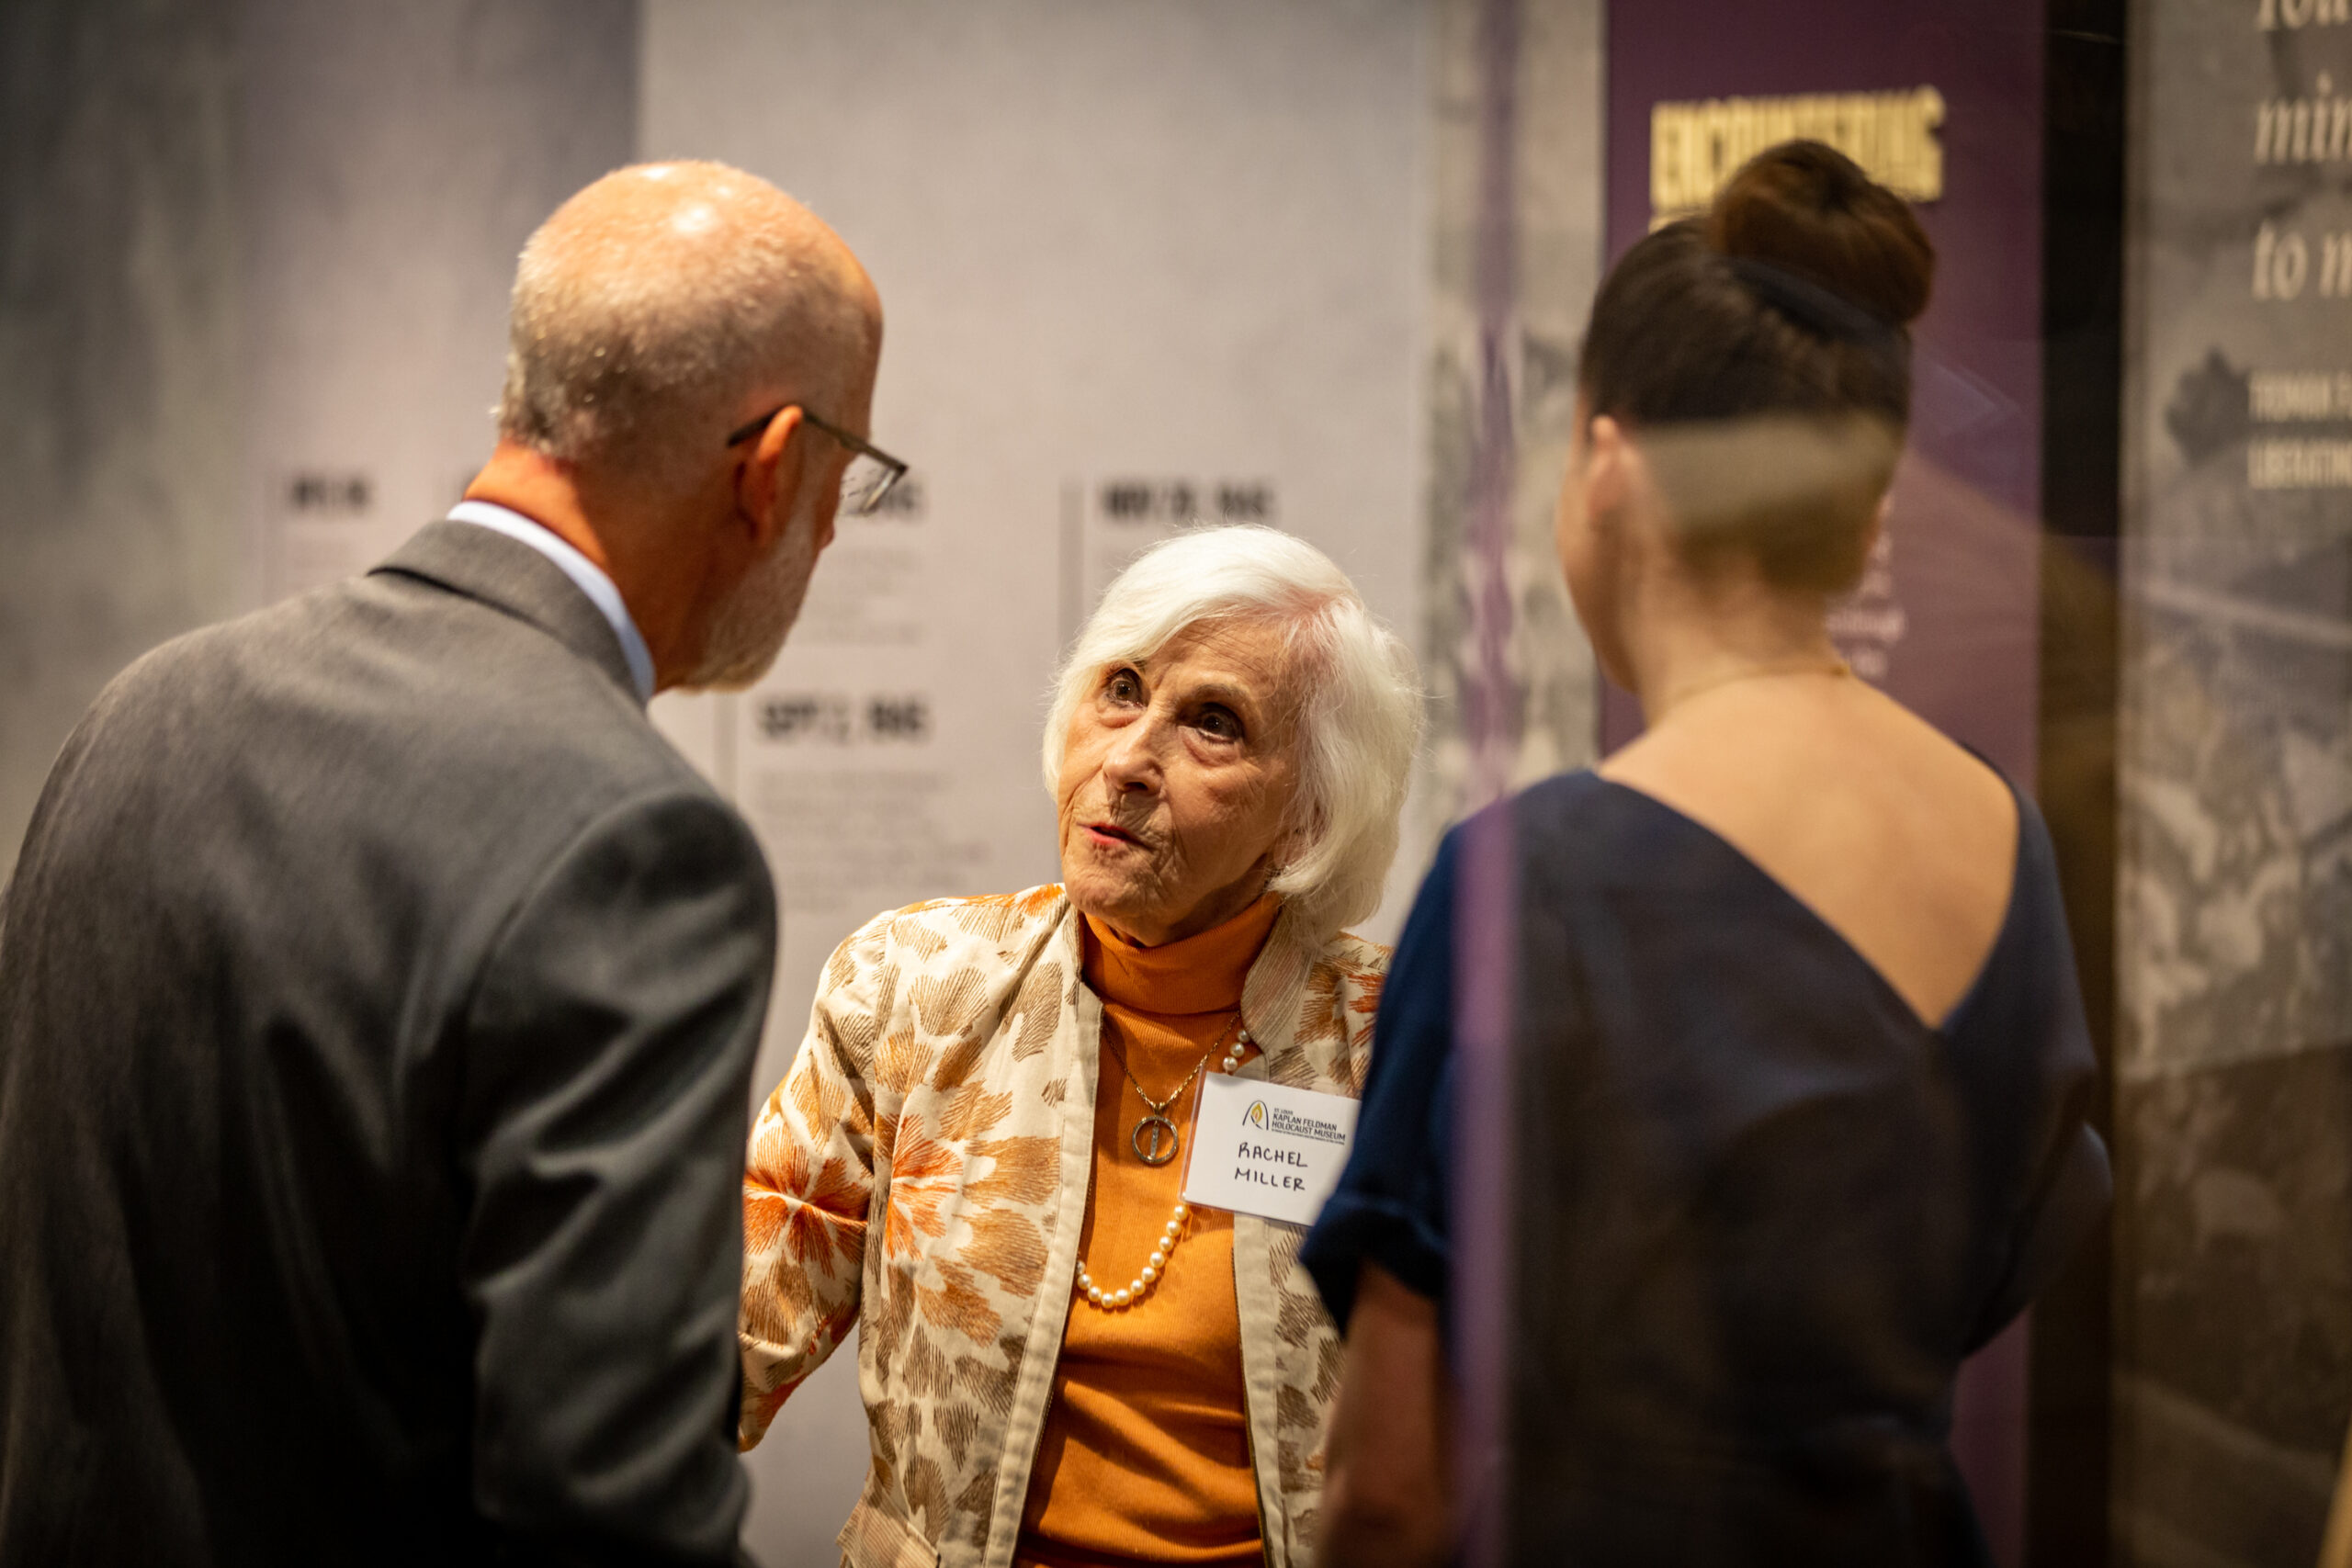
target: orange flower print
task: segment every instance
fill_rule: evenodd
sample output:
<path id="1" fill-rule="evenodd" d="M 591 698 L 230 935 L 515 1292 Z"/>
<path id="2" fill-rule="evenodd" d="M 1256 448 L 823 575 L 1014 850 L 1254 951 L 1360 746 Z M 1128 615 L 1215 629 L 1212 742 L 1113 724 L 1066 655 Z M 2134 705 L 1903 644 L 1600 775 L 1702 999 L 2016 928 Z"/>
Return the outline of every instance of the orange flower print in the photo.
<path id="1" fill-rule="evenodd" d="M 820 1167 L 800 1146 L 787 1145 L 774 1152 L 772 1158 L 755 1161 L 745 1180 L 745 1244 L 748 1254 L 762 1255 L 780 1244 L 783 1266 L 834 1271 L 837 1262 L 854 1268 L 861 1254 L 865 1229 L 864 1185 L 850 1160 L 835 1156 Z"/>
<path id="2" fill-rule="evenodd" d="M 766 1346 L 782 1347 L 796 1342 L 803 1318 L 818 1306 L 814 1291 L 803 1271 L 781 1258 L 776 1266 L 763 1269 L 743 1291 L 739 1325 L 741 1334 Z"/>
<path id="3" fill-rule="evenodd" d="M 1343 1010 L 1340 998 L 1341 974 L 1335 965 L 1326 963 L 1316 964 L 1309 973 L 1302 1006 L 1302 1016 L 1295 1039 L 1304 1045 L 1344 1037 Z"/>
<path id="4" fill-rule="evenodd" d="M 951 901 L 955 906 L 954 918 L 960 929 L 991 941 L 1000 941 L 1061 898 L 1063 890 L 1059 884 L 1047 884 L 1016 894 L 994 895 Z"/>
<path id="5" fill-rule="evenodd" d="M 933 1325 L 957 1331 L 978 1344 L 989 1344 L 995 1337 L 1001 1325 L 1001 1317 L 991 1309 L 971 1269 L 944 1259 L 938 1261 L 934 1270 L 942 1284 L 936 1289 L 918 1289 L 917 1295 L 923 1318 Z"/>
<path id="6" fill-rule="evenodd" d="M 902 1121 L 891 1167 L 885 1242 L 887 1258 L 912 1258 L 921 1251 L 921 1236 L 936 1239 L 943 1235 L 946 1224 L 942 1213 L 954 1200 L 962 1184 L 964 1157 L 956 1146 L 922 1135 L 909 1118 Z"/>

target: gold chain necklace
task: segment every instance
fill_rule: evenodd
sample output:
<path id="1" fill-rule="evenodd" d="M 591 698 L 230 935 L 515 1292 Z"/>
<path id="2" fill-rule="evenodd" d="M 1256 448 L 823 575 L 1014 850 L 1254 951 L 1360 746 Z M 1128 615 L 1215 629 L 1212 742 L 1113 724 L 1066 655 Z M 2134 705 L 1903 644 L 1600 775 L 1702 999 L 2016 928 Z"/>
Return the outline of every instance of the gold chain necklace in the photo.
<path id="1" fill-rule="evenodd" d="M 1674 694 L 1658 714 L 1657 720 L 1662 720 L 1668 713 L 1682 706 L 1696 696 L 1722 686 L 1748 680 L 1778 676 L 1810 674 L 1841 678 L 1851 676 L 1851 665 L 1842 658 L 1826 662 L 1816 660 L 1765 666 L 1736 671 L 1704 681 Z"/>
<path id="2" fill-rule="evenodd" d="M 1162 1277 L 1173 1250 L 1184 1234 L 1191 1213 L 1187 1204 L 1179 1201 L 1144 1267 L 1126 1287 L 1106 1291 L 1093 1280 L 1083 1258 L 1078 1265 L 1075 1284 L 1080 1296 L 1099 1310 L 1116 1311 L 1138 1303 Z M 1129 1140 L 1139 1158 L 1157 1168 L 1172 1160 L 1181 1135 L 1165 1113 L 1216 1052 L 1215 1046 L 1165 1100 L 1155 1101 L 1144 1091 L 1115 1046 L 1112 1054 L 1151 1112 L 1138 1122 Z M 1238 1069 L 1242 1056 L 1254 1041 L 1236 1010 L 1236 1033 L 1218 1069 L 1230 1075 Z M 1141 1141 L 1146 1127 L 1154 1127 L 1149 1154 Z M 1159 1135 L 1162 1128 L 1169 1137 L 1163 1152 Z"/>
<path id="3" fill-rule="evenodd" d="M 1173 1159 L 1181 1141 L 1180 1132 L 1167 1112 L 1216 1053 L 1217 1046 L 1214 1045 L 1165 1100 L 1156 1100 L 1145 1090 L 1115 1046 L 1111 1047 L 1114 1058 L 1148 1111 L 1131 1132 L 1130 1145 L 1144 1163 L 1158 1168 Z M 1250 1042 L 1246 1029 L 1241 1029 L 1225 1065 L 1227 1071 L 1237 1065 L 1241 1049 Z M 1239 1013 L 1237 1009 L 1234 1023 L 1239 1025 Z"/>

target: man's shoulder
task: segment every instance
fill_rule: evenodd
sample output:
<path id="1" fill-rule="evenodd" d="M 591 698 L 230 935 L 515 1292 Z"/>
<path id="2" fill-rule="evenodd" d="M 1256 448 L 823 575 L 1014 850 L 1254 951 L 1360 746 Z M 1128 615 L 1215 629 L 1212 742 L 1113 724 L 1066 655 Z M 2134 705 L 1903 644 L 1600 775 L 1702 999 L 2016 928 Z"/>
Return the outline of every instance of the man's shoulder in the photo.
<path id="1" fill-rule="evenodd" d="M 529 856 L 531 843 L 558 839 L 635 798 L 685 795 L 724 806 L 717 791 L 670 744 L 609 674 L 532 624 L 494 606 L 421 582 L 380 574 L 333 585 L 167 642 L 130 667 L 104 693 L 84 726 L 85 765 L 118 778 L 143 778 L 141 791 L 198 789 L 232 777 L 245 795 L 273 802 L 272 817 L 298 839 L 306 822 L 331 831 L 391 832 L 420 845 L 435 838 Z"/>
<path id="2" fill-rule="evenodd" d="M 508 771 L 518 765 L 577 766 L 585 752 L 645 764 L 683 782 L 697 777 L 651 726 L 641 705 L 604 670 L 537 624 L 501 606 L 395 573 L 376 573 L 341 582 L 185 639 L 171 665 L 184 681 L 220 665 L 221 682 L 251 700 L 413 728 L 419 750 L 476 752 L 485 731 L 498 741 L 483 761 Z"/>

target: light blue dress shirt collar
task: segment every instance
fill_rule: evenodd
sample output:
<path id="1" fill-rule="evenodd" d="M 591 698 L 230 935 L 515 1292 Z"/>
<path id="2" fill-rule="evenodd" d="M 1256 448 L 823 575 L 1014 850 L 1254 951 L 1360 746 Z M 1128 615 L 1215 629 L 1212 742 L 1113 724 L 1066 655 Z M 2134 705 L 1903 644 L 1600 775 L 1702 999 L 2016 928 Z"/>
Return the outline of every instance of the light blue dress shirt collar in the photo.
<path id="1" fill-rule="evenodd" d="M 493 530 L 537 550 L 560 569 L 583 592 L 611 625 L 641 701 L 649 703 L 654 692 L 654 670 L 650 651 L 615 583 L 592 560 L 555 533 L 520 513 L 496 503 L 470 500 L 458 502 L 447 514 L 448 520 L 472 524 Z"/>

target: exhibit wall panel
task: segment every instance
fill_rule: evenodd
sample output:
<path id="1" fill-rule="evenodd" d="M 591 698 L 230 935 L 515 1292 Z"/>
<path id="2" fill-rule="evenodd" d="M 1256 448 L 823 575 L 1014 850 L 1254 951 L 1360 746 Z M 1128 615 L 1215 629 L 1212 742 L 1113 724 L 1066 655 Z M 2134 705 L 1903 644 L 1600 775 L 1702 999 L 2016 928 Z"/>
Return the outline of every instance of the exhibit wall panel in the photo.
<path id="1" fill-rule="evenodd" d="M 1443 0 L 1435 6 L 1432 247 L 1427 383 L 1430 452 L 1426 511 L 1425 670 L 1432 699 L 1428 777 L 1414 816 L 1426 839 L 1505 792 L 1594 761 L 1598 745 L 1596 664 L 1568 601 L 1555 543 L 1555 509 L 1574 422 L 1576 365 L 1602 259 L 1602 0 Z"/>
<path id="2" fill-rule="evenodd" d="M 2114 1561 L 2127 1564 L 2299 1565 L 2314 1562 L 2352 1407 L 2352 27 L 2343 7 L 2301 0 L 2143 0 L 2133 7 L 2127 315 L 2117 984 Z"/>
<path id="3" fill-rule="evenodd" d="M 1608 253 L 1612 260 L 1663 221 L 1696 214 L 1747 157 L 1792 136 L 1829 141 L 1907 198 L 1938 254 L 1932 299 L 1915 326 L 1911 425 L 1884 534 L 1859 591 L 1832 610 L 1831 633 L 1856 671 L 1991 759 L 2024 788 L 2035 782 L 2040 490 L 2042 44 L 2040 0 L 1811 0 L 1800 26 L 1781 9 L 1728 3 L 1678 6 L 1619 4 L 1610 8 Z M 1613 687 L 1605 697 L 1603 744 L 1613 748 L 1640 731 L 1638 705 Z"/>
<path id="4" fill-rule="evenodd" d="M 824 956 L 866 918 L 922 897 L 1009 891 L 1057 879 L 1055 826 L 1038 758 L 1044 700 L 1056 660 L 1110 576 L 1139 547 L 1189 520 L 1266 522 L 1317 543 L 1353 577 L 1375 612 L 1414 641 L 1423 618 L 1431 7 L 1412 0 L 1339 0 L 1281 7 L 1223 0 L 1144 6 L 1029 0 L 993 4 L 657 0 L 645 12 L 642 153 L 719 158 L 775 180 L 834 225 L 872 271 L 888 316 L 872 438 L 912 465 L 904 504 L 872 519 L 846 519 L 818 571 L 803 619 L 771 675 L 741 696 L 661 700 L 661 720 L 746 811 L 769 854 L 786 914 L 777 999 L 758 1075 L 763 1095 L 790 1065 Z M 773 1564 L 827 1563 L 866 1465 L 865 1430 L 847 1349 L 788 1404 L 752 1462 L 756 1495 L 747 1541 Z M 1395 930 L 1426 852 L 1409 843 L 1374 934 Z"/>
<path id="5" fill-rule="evenodd" d="M 15 0 L 0 9 L 0 885 L 6 883 L 43 781 L 63 739 L 107 681 L 156 642 L 232 611 L 240 600 L 237 446 L 241 430 L 234 6 L 226 0 Z"/>

